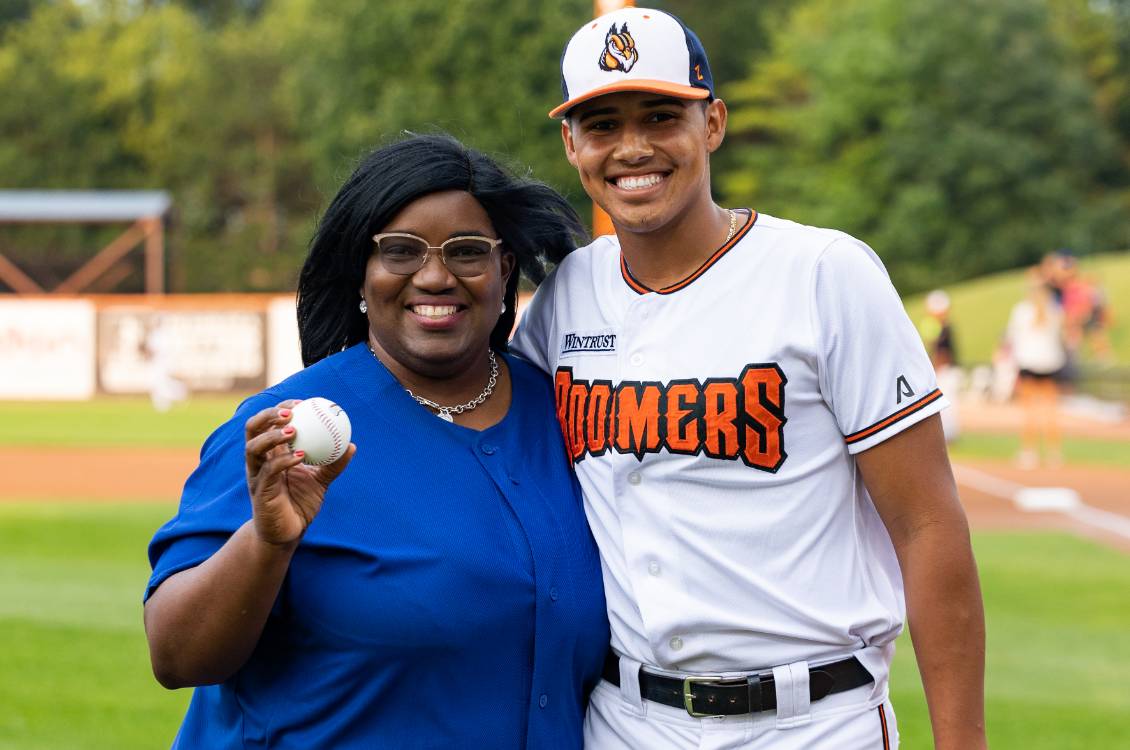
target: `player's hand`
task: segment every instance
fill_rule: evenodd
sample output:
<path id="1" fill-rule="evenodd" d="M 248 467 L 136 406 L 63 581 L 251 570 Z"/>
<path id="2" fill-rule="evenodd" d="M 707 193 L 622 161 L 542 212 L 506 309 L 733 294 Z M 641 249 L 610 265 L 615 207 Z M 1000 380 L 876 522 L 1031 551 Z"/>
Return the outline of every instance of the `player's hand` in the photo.
<path id="1" fill-rule="evenodd" d="M 248 487 L 252 505 L 254 529 L 263 542 L 275 545 L 289 545 L 297 542 L 321 508 L 327 487 L 345 468 L 357 449 L 352 442 L 342 457 L 335 462 L 324 466 L 303 465 L 301 450 L 292 454 L 287 444 L 294 438 L 294 429 L 290 424 L 292 407 L 299 401 L 288 400 L 261 411 L 248 419 L 245 426 L 246 442 L 245 455 Z"/>

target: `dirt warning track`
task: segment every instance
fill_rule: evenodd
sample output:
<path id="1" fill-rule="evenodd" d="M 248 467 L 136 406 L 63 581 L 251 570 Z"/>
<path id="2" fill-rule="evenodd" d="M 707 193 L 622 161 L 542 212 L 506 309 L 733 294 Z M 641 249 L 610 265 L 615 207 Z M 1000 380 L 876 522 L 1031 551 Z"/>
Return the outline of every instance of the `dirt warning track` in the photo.
<path id="1" fill-rule="evenodd" d="M 1032 529 L 1064 530 L 1091 538 L 1130 553 L 1130 470 L 1113 467 L 1066 466 L 1054 469 L 1021 470 L 1001 461 L 960 461 L 954 467 L 960 494 L 973 530 Z M 73 500 L 100 502 L 177 502 L 185 480 L 195 467 L 199 456 L 195 449 L 118 447 L 112 448 L 5 448 L 0 451 L 0 500 L 46 501 Z M 1081 507 L 1057 510 L 1024 511 L 1014 502 L 1016 493 L 1025 488 L 1066 488 L 1075 491 Z"/>
<path id="2" fill-rule="evenodd" d="M 181 448 L 9 448 L 0 449 L 0 500 L 75 500 L 131 502 L 142 501 L 177 501 L 185 480 L 195 467 L 198 459 L 198 451 Z"/>

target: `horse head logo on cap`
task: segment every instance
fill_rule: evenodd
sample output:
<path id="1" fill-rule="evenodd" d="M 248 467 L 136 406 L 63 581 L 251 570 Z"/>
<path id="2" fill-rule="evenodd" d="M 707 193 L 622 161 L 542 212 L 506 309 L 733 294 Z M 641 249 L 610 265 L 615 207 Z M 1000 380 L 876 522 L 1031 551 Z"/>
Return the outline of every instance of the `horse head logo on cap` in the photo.
<path id="1" fill-rule="evenodd" d="M 618 32 L 614 23 L 606 34 L 605 49 L 600 56 L 599 65 L 601 69 L 608 71 L 619 70 L 625 73 L 629 72 L 638 60 L 638 54 L 634 40 L 629 31 L 625 21 Z"/>

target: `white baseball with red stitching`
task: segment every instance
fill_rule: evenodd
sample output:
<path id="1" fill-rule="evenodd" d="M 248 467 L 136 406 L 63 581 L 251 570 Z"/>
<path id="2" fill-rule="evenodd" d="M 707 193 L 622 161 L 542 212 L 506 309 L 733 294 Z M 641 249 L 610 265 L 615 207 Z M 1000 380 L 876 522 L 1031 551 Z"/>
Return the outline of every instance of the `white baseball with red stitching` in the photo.
<path id="1" fill-rule="evenodd" d="M 292 408 L 291 426 L 295 427 L 295 435 L 289 444 L 291 451 L 301 450 L 305 452 L 303 463 L 310 465 L 323 465 L 332 463 L 340 458 L 348 447 L 351 436 L 351 424 L 347 414 L 340 406 L 322 397 L 314 397 L 303 400 Z"/>

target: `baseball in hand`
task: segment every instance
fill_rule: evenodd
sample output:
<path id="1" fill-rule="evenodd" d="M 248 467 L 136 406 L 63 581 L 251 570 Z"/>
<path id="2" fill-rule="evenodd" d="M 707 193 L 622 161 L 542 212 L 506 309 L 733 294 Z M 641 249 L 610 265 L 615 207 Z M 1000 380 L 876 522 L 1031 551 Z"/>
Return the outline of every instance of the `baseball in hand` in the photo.
<path id="1" fill-rule="evenodd" d="M 322 397 L 313 397 L 301 401 L 292 408 L 292 417 L 290 423 L 295 429 L 295 437 L 288 443 L 291 451 L 301 450 L 305 452 L 303 463 L 310 465 L 324 465 L 332 463 L 340 458 L 348 448 L 351 437 L 351 423 L 346 413 L 340 406 Z"/>

